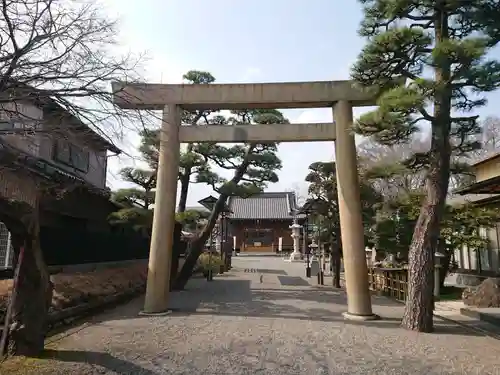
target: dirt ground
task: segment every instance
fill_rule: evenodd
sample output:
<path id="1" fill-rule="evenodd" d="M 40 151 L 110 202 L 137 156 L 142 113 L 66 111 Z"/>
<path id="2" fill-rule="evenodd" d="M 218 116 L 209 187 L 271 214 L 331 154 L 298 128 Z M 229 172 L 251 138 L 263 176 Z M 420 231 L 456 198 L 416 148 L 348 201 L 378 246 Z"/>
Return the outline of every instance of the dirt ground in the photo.
<path id="1" fill-rule="evenodd" d="M 53 312 L 59 310 L 95 300 L 101 297 L 112 295 L 117 293 L 123 291 L 139 288 L 145 285 L 147 276 L 147 266 L 143 264 L 138 264 L 120 268 L 104 269 L 81 273 L 61 274 L 52 275 L 51 279 L 54 284 L 54 293 L 52 303 Z M 1 317 L 4 313 L 12 287 L 12 280 L 0 280 L 0 315 Z"/>

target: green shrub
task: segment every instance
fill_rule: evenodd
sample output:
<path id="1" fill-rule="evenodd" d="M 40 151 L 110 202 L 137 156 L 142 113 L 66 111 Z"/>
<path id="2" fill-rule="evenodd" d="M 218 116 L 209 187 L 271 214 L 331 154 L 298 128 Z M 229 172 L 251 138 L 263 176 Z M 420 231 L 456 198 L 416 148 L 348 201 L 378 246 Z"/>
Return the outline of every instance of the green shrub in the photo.
<path id="1" fill-rule="evenodd" d="M 224 263 L 219 252 L 214 252 L 211 256 L 211 260 L 210 258 L 210 254 L 206 253 L 201 254 L 198 260 L 197 266 L 203 270 L 203 271 L 207 271 L 211 268 L 213 273 L 219 273 L 220 270 L 220 266 L 224 265 Z"/>

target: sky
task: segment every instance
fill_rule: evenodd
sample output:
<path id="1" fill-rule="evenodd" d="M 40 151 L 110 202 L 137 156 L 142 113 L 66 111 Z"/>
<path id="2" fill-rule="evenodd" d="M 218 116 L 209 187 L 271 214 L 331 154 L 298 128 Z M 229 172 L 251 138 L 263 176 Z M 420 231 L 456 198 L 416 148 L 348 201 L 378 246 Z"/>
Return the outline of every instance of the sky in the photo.
<path id="1" fill-rule="evenodd" d="M 146 52 L 148 57 L 145 67 L 145 78 L 152 83 L 181 83 L 183 74 L 190 70 L 210 71 L 219 83 L 266 82 L 336 80 L 349 79 L 349 71 L 365 43 L 356 33 L 362 16 L 361 7 L 358 1 L 306 0 L 255 0 L 251 1 L 233 0 L 102 0 L 106 13 L 119 20 L 120 44 L 125 48 L 135 53 Z M 333 160 L 334 149 L 332 142 L 313 142 L 309 143 L 284 143 L 279 146 L 279 156 L 284 164 L 279 174 L 279 182 L 269 186 L 268 191 L 282 191 L 297 188 L 302 196 L 307 193 L 307 185 L 304 181 L 309 166 L 312 162 Z M 117 171 L 125 165 L 136 165 L 137 161 L 130 156 L 138 137 L 129 133 L 122 145 L 126 155 L 109 159 L 108 184 L 113 189 L 127 186 L 118 178 Z M 291 122 L 332 122 L 332 112 L 330 108 L 288 110 L 283 112 Z M 213 193 L 207 185 L 193 184 L 190 188 L 188 205 L 197 205 L 197 201 Z M 493 103 L 500 101 L 500 93 L 489 97 L 491 104 L 481 110 L 480 115 L 495 115 Z M 357 116 L 370 108 L 356 108 L 353 113 Z"/>

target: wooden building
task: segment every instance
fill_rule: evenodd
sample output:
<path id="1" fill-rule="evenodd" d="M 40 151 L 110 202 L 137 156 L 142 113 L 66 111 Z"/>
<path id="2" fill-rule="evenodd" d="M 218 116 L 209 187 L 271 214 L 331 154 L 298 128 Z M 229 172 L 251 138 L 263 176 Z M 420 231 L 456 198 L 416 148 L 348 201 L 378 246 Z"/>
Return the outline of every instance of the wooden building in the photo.
<path id="1" fill-rule="evenodd" d="M 500 276 L 500 223 L 494 228 L 480 228 L 480 233 L 489 239 L 489 248 L 475 250 L 465 247 L 461 249 L 455 249 L 454 259 L 458 266 L 457 275 L 457 284 L 474 285 L 478 284 L 484 277 Z M 473 183 L 454 192 L 455 196 L 450 199 L 448 203 L 453 205 L 458 204 L 471 203 L 478 206 L 497 207 L 500 209 L 500 153 L 496 153 L 472 165 L 474 177 Z"/>
<path id="2" fill-rule="evenodd" d="M 298 210 L 296 198 L 294 192 L 265 192 L 248 198 L 234 197 L 229 198 L 228 205 L 230 212 L 227 219 L 229 235 L 228 241 L 233 243 L 233 247 L 240 249 L 240 253 L 251 252 L 267 252 L 272 253 L 278 251 L 281 243 L 281 251 L 293 251 L 293 244 L 290 227 L 294 219 L 294 212 Z M 296 216 L 300 225 L 304 222 L 305 216 L 301 214 Z"/>
<path id="3" fill-rule="evenodd" d="M 14 203 L 23 203 L 27 213 L 33 214 L 35 207 L 38 203 L 40 226 L 62 228 L 61 233 L 68 233 L 68 229 L 97 230 L 108 227 L 108 214 L 119 209 L 109 201 L 111 192 L 106 186 L 107 161 L 110 154 L 120 154 L 119 149 L 53 100 L 43 95 L 38 95 L 36 89 L 26 87 L 32 94 L 23 95 L 23 99 L 13 102 L 5 101 L 0 104 L 0 269 L 12 267 L 13 251 L 10 231 L 13 226 L 22 227 L 19 210 Z M 53 190 L 64 189 L 64 194 L 40 194 L 40 186 Z"/>

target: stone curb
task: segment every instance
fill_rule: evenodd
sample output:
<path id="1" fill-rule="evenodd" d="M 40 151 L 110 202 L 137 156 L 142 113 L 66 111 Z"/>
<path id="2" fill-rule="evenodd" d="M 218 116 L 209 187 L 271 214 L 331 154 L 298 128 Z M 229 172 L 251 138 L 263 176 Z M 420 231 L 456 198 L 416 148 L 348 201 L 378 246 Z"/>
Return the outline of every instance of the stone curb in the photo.
<path id="1" fill-rule="evenodd" d="M 73 321 L 95 313 L 101 312 L 103 310 L 126 302 L 144 293 L 146 287 L 141 287 L 139 288 L 103 297 L 91 302 L 70 307 L 50 313 L 48 318 L 49 322 L 49 331 L 48 336 L 60 324 L 67 324 Z"/>
<path id="2" fill-rule="evenodd" d="M 469 330 L 474 331 L 483 335 L 493 338 L 497 340 L 500 340 L 500 332 L 498 331 L 493 327 L 490 329 L 483 328 L 469 324 L 461 322 L 458 320 L 453 319 L 449 317 L 445 317 L 437 314 L 434 314 L 434 316 L 441 320 L 456 324 L 460 326 Z M 462 314 L 466 317 L 468 315 Z"/>
<path id="3" fill-rule="evenodd" d="M 500 320 L 487 315 L 485 319 L 485 314 L 465 308 L 461 308 L 457 313 L 492 325 L 491 329 L 482 328 L 465 323 L 459 321 L 433 312 L 433 316 L 444 321 L 456 324 L 462 327 L 493 338 L 499 340 L 500 340 L 500 328 L 498 331 L 494 328 L 500 327 Z M 405 304 L 405 302 L 395 299 L 384 297 L 394 301 L 395 301 L 401 304 Z M 345 283 L 345 281 L 342 274 L 341 278 Z M 376 291 L 371 291 L 372 293 L 376 295 Z"/>
<path id="4" fill-rule="evenodd" d="M 500 318 L 495 317 L 489 314 L 478 311 L 473 309 L 465 308 L 461 308 L 460 310 L 460 314 L 472 318 L 485 322 L 500 328 Z"/>
<path id="5" fill-rule="evenodd" d="M 139 288 L 103 297 L 97 300 L 84 304 L 77 305 L 53 312 L 49 313 L 48 318 L 48 329 L 45 337 L 46 345 L 57 341 L 64 337 L 71 335 L 73 330 L 80 330 L 71 326 L 80 320 L 86 317 L 103 312 L 107 309 L 112 308 L 124 303 L 128 302 L 144 293 L 145 289 L 145 286 Z M 84 327 L 86 322 L 81 322 Z"/>
<path id="6" fill-rule="evenodd" d="M 494 329 L 487 329 L 474 326 L 470 324 L 464 323 L 458 320 L 435 313 L 432 313 L 434 317 L 443 321 L 451 323 L 456 324 L 464 328 L 481 334 L 495 339 L 500 340 L 500 333 Z M 405 304 L 405 302 L 399 300 L 393 299 L 389 299 L 397 302 L 401 304 Z M 462 310 L 461 308 L 460 313 L 462 312 L 463 308 Z"/>

